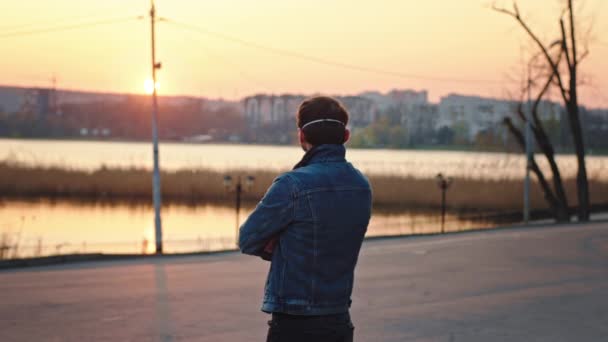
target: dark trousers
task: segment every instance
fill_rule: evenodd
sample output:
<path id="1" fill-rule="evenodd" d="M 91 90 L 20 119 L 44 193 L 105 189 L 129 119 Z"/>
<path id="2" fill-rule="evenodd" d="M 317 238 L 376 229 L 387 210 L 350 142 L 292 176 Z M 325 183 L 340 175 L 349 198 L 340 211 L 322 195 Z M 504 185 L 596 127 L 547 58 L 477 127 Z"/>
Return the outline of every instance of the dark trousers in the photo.
<path id="1" fill-rule="evenodd" d="M 273 313 L 272 318 L 268 323 L 269 327 L 267 342 L 353 342 L 353 337 L 354 327 L 352 324 L 349 313 L 319 316 L 302 316 Z"/>

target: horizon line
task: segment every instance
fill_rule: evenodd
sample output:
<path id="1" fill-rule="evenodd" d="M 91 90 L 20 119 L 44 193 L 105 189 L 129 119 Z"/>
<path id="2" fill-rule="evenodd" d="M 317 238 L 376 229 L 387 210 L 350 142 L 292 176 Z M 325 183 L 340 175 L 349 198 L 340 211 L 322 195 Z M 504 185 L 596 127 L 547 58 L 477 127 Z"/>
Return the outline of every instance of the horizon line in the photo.
<path id="1" fill-rule="evenodd" d="M 308 94 L 283 92 L 282 93 L 268 92 L 255 92 L 245 96 L 240 96 L 236 99 L 220 97 L 208 97 L 204 95 L 178 94 L 157 94 L 161 98 L 195 98 L 215 101 L 236 102 L 240 102 L 247 98 L 260 95 L 279 96 L 290 95 L 308 97 L 325 94 L 324 95 L 339 97 L 354 96 L 360 96 L 364 93 L 374 92 L 385 95 L 393 91 L 411 91 L 419 93 L 422 92 L 430 93 L 430 90 L 426 89 L 417 90 L 409 88 L 393 88 L 385 92 L 378 90 L 364 90 L 357 93 L 344 93 L 338 94 L 334 93 L 312 92 Z M 99 90 L 67 88 L 58 87 L 54 90 L 59 91 L 105 95 L 121 95 L 146 97 L 151 95 L 145 93 L 123 92 Z M 475 97 L 485 99 L 503 101 L 520 102 L 520 101 L 503 97 L 489 96 L 485 96 L 480 94 L 460 93 L 451 91 L 440 97 L 438 102 L 429 101 L 427 96 L 427 103 L 432 104 L 439 104 L 443 98 L 453 95 L 467 97 Z M 38 86 L 12 85 L 0 83 L 0 88 L 41 89 L 53 89 L 52 87 Z M 608 110 L 608 106 L 592 106 L 584 104 L 579 105 L 588 109 Z M 563 106 L 563 102 L 547 99 L 546 101 L 557 103 Z"/>

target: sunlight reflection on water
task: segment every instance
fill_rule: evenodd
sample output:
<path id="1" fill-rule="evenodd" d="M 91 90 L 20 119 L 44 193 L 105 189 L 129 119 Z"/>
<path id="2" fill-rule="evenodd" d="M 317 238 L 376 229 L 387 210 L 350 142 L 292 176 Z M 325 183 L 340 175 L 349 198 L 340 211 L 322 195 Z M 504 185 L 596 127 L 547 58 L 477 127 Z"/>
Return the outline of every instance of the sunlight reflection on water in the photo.
<path id="1" fill-rule="evenodd" d="M 501 153 L 409 150 L 372 150 L 348 149 L 346 158 L 366 173 L 408 175 L 421 178 L 433 177 L 439 172 L 456 177 L 504 179 L 522 178 L 525 170 L 525 158 L 521 155 Z M 148 143 L 125 142 L 60 141 L 0 139 L 0 160 L 10 160 L 35 165 L 93 170 L 102 166 L 129 168 L 127 167 L 151 168 L 152 154 Z M 303 151 L 297 146 L 276 146 L 209 144 L 200 145 L 173 143 L 161 143 L 160 148 L 161 168 L 167 170 L 208 168 L 216 170 L 239 169 L 257 169 L 288 170 L 302 157 Z M 608 157 L 600 156 L 587 156 L 587 165 L 591 179 L 608 179 Z M 564 178 L 573 177 L 576 171 L 576 160 L 574 155 L 558 155 L 557 160 Z M 541 168 L 548 169 L 545 158 L 537 158 Z"/>
<path id="2" fill-rule="evenodd" d="M 154 251 L 153 211 L 151 207 L 143 205 L 136 206 L 120 205 L 81 204 L 66 202 L 34 201 L 21 201 L 12 200 L 0 202 L 0 232 L 12 247 L 17 246 L 16 257 L 74 253 L 150 253 Z M 234 208 L 212 205 L 192 207 L 176 205 L 164 206 L 162 213 L 165 252 L 182 252 L 222 250 L 235 248 L 236 229 Z M 439 232 L 441 223 L 437 212 L 378 212 L 373 214 L 367 236 L 417 234 Z M 454 231 L 474 228 L 489 227 L 490 223 L 461 220 L 454 216 L 447 215 L 446 231 Z M 241 213 L 242 220 L 250 213 L 253 207 L 245 206 Z M 12 256 L 14 250 L 8 254 Z"/>

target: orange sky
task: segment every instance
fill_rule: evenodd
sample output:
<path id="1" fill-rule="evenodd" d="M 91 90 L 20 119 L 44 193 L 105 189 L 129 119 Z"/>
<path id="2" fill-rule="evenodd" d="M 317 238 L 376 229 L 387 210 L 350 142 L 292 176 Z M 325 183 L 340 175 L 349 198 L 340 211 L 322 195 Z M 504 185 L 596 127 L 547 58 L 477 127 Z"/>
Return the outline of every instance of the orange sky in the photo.
<path id="1" fill-rule="evenodd" d="M 159 15 L 174 21 L 187 23 L 263 45 L 343 63 L 435 78 L 506 81 L 510 76 L 518 78 L 523 50 L 530 46 L 514 20 L 489 9 L 490 0 L 375 0 L 227 0 L 223 1 L 179 0 L 157 0 Z M 67 31 L 9 37 L 1 35 L 13 32 L 147 14 L 148 0 L 115 0 L 93 1 L 71 0 L 23 0 L 0 2 L 0 84 L 46 86 L 54 73 L 61 88 L 143 93 L 144 80 L 149 76 L 150 50 L 148 21 L 139 20 Z M 158 58 L 164 63 L 160 74 L 161 94 L 202 95 L 212 97 L 237 98 L 257 92 L 287 92 L 344 94 L 368 90 L 385 91 L 394 88 L 429 89 L 432 101 L 450 92 L 503 97 L 516 88 L 510 83 L 460 82 L 395 77 L 318 64 L 313 62 L 275 54 L 197 32 L 187 31 L 167 21 L 158 24 Z M 583 76 L 590 85 L 581 89 L 580 95 L 586 105 L 608 107 L 608 15 L 606 0 L 587 0 L 582 12 L 585 23 L 595 21 L 590 57 L 582 65 Z M 557 36 L 555 19 L 559 11 L 559 0 L 522 1 L 522 10 L 533 26 L 546 40 Z"/>

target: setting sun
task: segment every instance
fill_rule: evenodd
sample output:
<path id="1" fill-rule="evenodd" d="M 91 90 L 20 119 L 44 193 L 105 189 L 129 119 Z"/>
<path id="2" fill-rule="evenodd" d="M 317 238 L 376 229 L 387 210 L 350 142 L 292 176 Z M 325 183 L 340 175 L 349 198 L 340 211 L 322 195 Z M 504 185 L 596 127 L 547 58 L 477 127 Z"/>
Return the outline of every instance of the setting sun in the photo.
<path id="1" fill-rule="evenodd" d="M 144 81 L 144 89 L 146 94 L 152 94 L 154 89 L 153 88 L 154 81 L 150 78 L 149 78 Z M 160 87 L 160 84 L 157 80 L 156 85 L 156 90 L 158 91 Z"/>

